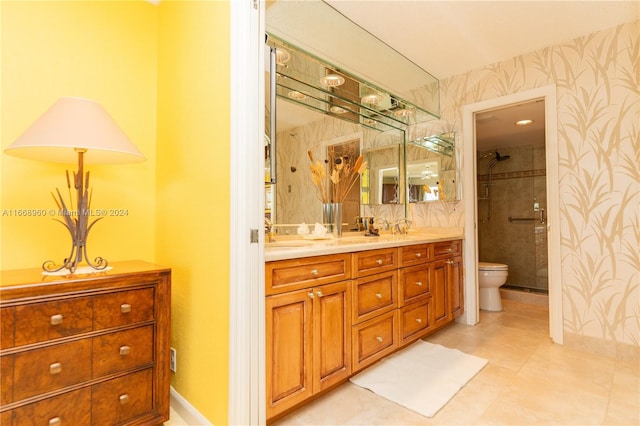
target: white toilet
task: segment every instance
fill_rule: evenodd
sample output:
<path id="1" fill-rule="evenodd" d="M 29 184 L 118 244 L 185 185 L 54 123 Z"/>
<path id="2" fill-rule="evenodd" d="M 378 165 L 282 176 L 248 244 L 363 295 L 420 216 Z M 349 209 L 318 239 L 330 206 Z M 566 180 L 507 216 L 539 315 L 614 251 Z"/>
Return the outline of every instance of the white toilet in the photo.
<path id="1" fill-rule="evenodd" d="M 499 263 L 479 262 L 478 265 L 479 287 L 479 299 L 480 309 L 490 311 L 503 311 L 499 289 L 506 281 L 508 274 L 508 265 Z"/>

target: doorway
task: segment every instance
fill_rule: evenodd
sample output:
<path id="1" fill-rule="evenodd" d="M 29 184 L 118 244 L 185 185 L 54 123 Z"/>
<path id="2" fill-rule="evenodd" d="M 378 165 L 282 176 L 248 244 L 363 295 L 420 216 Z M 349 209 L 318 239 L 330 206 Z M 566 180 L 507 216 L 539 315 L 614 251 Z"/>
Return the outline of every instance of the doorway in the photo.
<path id="1" fill-rule="evenodd" d="M 481 225 L 478 206 L 479 193 L 477 184 L 478 166 L 477 158 L 476 119 L 478 115 L 505 107 L 540 100 L 544 101 L 545 140 L 546 196 L 545 226 L 543 230 L 546 234 L 548 251 L 547 255 L 550 335 L 553 341 L 561 344 L 563 340 L 562 325 L 562 302 L 560 264 L 560 245 L 558 169 L 556 92 L 555 84 L 464 106 L 463 115 L 463 132 L 465 143 L 463 150 L 463 194 L 465 213 L 465 261 L 465 291 L 466 295 L 465 314 L 460 320 L 468 324 L 476 324 L 479 319 L 478 288 L 478 267 L 479 255 L 478 230 Z M 493 160 L 498 160 L 494 149 Z M 498 152 L 502 159 L 507 154 Z"/>

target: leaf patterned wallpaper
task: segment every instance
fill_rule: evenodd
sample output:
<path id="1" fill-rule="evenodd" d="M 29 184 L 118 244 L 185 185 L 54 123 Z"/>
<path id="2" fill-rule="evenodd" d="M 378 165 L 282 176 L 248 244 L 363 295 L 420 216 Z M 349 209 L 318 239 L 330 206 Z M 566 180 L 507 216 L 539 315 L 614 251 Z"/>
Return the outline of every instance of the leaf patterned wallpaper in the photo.
<path id="1" fill-rule="evenodd" d="M 457 154 L 462 166 L 462 114 L 464 105 L 553 84 L 557 86 L 559 176 L 561 231 L 561 263 L 564 328 L 565 332 L 640 346 L 640 107 L 640 20 L 578 38 L 570 42 L 546 48 L 440 81 L 442 118 L 458 129 Z M 462 226 L 464 214 L 462 202 L 422 204 L 412 207 L 411 216 L 419 226 Z"/>

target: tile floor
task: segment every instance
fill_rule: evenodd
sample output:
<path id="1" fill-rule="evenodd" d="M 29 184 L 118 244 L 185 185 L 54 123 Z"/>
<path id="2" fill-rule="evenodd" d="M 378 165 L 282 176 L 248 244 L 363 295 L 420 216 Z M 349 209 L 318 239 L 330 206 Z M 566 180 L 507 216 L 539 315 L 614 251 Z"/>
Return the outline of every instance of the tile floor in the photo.
<path id="1" fill-rule="evenodd" d="M 330 393 L 269 426 L 300 425 L 630 425 L 640 425 L 640 380 L 637 360 L 624 362 L 554 344 L 549 340 L 548 307 L 503 299 L 504 312 L 481 312 L 480 323 L 475 327 L 455 324 L 429 337 L 425 340 L 488 359 L 490 363 L 432 418 L 426 418 L 349 383 L 345 383 Z"/>
<path id="2" fill-rule="evenodd" d="M 622 361 L 554 344 L 550 341 L 548 329 L 548 307 L 503 298 L 504 312 L 481 312 L 481 322 L 476 326 L 452 325 L 425 340 L 488 359 L 490 363 L 432 418 L 426 418 L 375 395 L 348 382 L 326 395 L 271 424 L 271 426 L 306 425 L 384 425 L 388 426 L 433 425 L 640 425 L 640 369 L 637 361 Z M 172 419 L 166 426 L 187 425 L 173 410 Z"/>

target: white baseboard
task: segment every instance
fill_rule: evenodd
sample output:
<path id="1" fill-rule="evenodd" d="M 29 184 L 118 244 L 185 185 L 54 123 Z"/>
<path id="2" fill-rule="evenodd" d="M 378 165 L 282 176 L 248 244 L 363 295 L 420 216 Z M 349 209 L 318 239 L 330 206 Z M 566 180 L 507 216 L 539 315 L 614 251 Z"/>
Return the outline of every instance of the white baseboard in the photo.
<path id="1" fill-rule="evenodd" d="M 205 417 L 201 415 L 195 407 L 194 407 L 172 387 L 170 387 L 170 405 L 173 410 L 185 421 L 187 426 L 213 426 Z M 171 422 L 172 426 L 175 423 Z"/>

